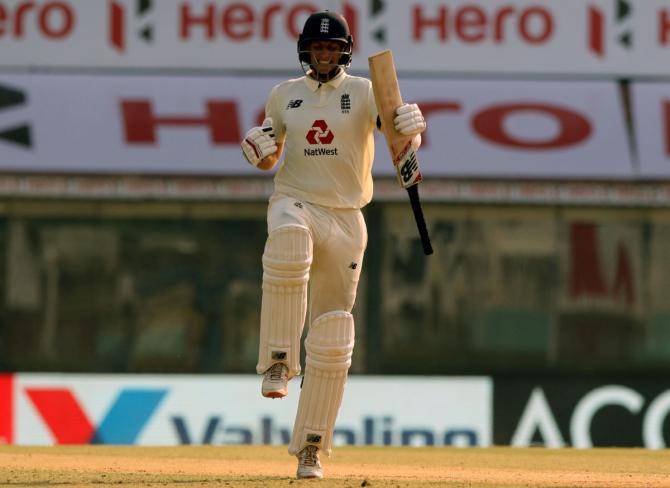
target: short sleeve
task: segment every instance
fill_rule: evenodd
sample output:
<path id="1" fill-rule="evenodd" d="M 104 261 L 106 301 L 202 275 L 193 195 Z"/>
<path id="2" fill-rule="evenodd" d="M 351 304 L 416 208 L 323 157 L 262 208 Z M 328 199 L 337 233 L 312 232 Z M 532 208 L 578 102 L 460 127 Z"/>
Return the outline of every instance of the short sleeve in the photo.
<path id="1" fill-rule="evenodd" d="M 279 105 L 279 90 L 277 85 L 271 91 L 266 102 L 265 113 L 265 117 L 271 117 L 273 121 L 273 126 L 276 138 L 278 142 L 282 142 L 285 137 L 285 128 L 282 116 L 282 111 L 278 109 Z"/>

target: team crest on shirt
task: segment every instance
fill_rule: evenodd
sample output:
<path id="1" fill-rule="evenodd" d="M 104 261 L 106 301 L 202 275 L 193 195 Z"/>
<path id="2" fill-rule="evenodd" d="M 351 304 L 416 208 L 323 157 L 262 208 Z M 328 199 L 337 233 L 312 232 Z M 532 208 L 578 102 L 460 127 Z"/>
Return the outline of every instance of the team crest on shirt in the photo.
<path id="1" fill-rule="evenodd" d="M 345 93 L 341 95 L 340 103 L 341 107 L 341 113 L 346 114 L 350 113 L 351 107 L 351 101 L 349 93 Z"/>

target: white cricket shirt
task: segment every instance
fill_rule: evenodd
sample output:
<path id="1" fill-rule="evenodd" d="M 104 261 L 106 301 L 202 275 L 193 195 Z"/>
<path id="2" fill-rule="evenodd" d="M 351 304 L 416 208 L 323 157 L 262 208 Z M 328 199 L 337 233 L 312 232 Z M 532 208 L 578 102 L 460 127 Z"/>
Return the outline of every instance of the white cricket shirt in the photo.
<path id="1" fill-rule="evenodd" d="M 284 142 L 284 159 L 275 176 L 275 192 L 286 194 L 305 201 L 333 208 L 360 208 L 371 201 L 373 190 L 371 170 L 374 157 L 374 130 L 376 125 L 377 111 L 370 80 L 364 78 L 351 76 L 343 71 L 325 85 L 307 76 L 282 82 L 273 88 L 266 103 L 266 116 L 272 117 L 277 141 Z"/>

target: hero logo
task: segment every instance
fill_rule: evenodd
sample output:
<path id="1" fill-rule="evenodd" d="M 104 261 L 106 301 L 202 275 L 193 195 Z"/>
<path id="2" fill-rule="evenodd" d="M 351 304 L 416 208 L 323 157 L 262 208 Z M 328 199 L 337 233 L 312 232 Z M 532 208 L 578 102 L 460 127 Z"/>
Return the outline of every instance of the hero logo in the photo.
<path id="1" fill-rule="evenodd" d="M 123 3 L 117 0 L 112 0 L 109 5 L 110 12 L 109 17 L 109 43 L 118 51 L 123 53 L 126 49 L 127 40 L 126 29 L 126 8 Z M 147 22 L 147 16 L 152 9 L 153 0 L 135 0 L 136 20 L 140 22 L 137 31 L 137 36 L 145 42 L 149 43 L 153 41 L 154 28 L 152 23 Z"/>
<path id="2" fill-rule="evenodd" d="M 324 144 L 326 145 L 331 144 L 334 138 L 333 132 L 329 129 L 327 124 L 325 120 L 315 120 L 311 128 L 308 132 L 306 138 L 308 142 L 312 145 Z"/>
<path id="3" fill-rule="evenodd" d="M 633 34 L 631 25 L 632 21 L 632 4 L 631 0 L 615 0 L 615 16 L 613 28 L 616 41 L 620 46 L 628 50 L 632 49 L 633 45 Z M 607 25 L 605 13 L 597 7 L 590 6 L 588 10 L 588 19 L 589 31 L 588 38 L 589 48 L 597 57 L 604 58 L 606 54 L 606 42 L 607 36 L 606 31 Z"/>
<path id="4" fill-rule="evenodd" d="M 38 34 L 50 40 L 61 40 L 67 37 L 73 32 L 76 22 L 76 15 L 73 7 L 62 1 L 50 1 L 37 5 L 32 0 L 22 2 L 14 2 L 14 8 L 0 3 L 0 38 L 7 36 L 16 39 L 21 39 L 25 37 L 27 29 L 33 26 Z"/>
<path id="5" fill-rule="evenodd" d="M 97 427 L 93 424 L 70 389 L 47 387 L 26 387 L 25 392 L 53 436 L 56 444 L 134 444 L 144 427 L 167 393 L 167 389 L 122 389 L 102 420 Z"/>

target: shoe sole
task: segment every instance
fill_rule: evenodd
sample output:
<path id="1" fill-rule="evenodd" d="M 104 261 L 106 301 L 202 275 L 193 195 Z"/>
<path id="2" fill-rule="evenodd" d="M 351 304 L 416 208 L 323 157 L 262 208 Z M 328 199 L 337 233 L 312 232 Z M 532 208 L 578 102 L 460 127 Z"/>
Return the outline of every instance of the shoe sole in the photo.
<path id="1" fill-rule="evenodd" d="M 262 392 L 262 396 L 268 398 L 273 398 L 273 399 L 286 397 L 288 392 L 284 391 L 268 391 L 266 392 Z"/>
<path id="2" fill-rule="evenodd" d="M 310 475 L 306 476 L 297 476 L 297 479 L 322 479 L 323 477 L 323 475 Z"/>

